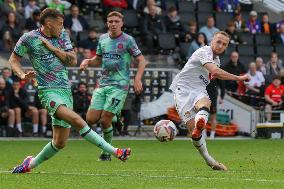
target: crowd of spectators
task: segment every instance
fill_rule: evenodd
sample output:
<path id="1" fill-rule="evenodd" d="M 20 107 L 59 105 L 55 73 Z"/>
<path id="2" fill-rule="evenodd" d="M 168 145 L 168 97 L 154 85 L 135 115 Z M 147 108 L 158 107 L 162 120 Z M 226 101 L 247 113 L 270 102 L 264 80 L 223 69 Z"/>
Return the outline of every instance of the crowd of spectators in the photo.
<path id="1" fill-rule="evenodd" d="M 171 34 L 174 38 L 176 47 L 172 52 L 181 53 L 180 44 L 186 44 L 186 54 L 183 60 L 180 55 L 179 61 L 184 63 L 196 49 L 205 45 L 209 45 L 214 33 L 220 30 L 225 30 L 231 36 L 230 47 L 234 51 L 225 53 L 230 59 L 222 62 L 222 66 L 226 71 L 238 75 L 248 73 L 253 79 L 247 83 L 241 83 L 230 81 L 224 82 L 225 89 L 237 98 L 243 100 L 250 105 L 259 108 L 264 104 L 267 110 L 282 107 L 282 98 L 275 98 L 270 86 L 279 87 L 284 80 L 284 71 L 282 61 L 284 53 L 278 55 L 276 47 L 284 44 L 284 13 L 281 20 L 271 24 L 268 13 L 259 13 L 253 10 L 243 11 L 240 2 L 236 0 L 224 0 L 206 1 L 211 7 L 211 11 L 203 12 L 204 5 L 198 5 L 202 1 L 156 0 L 104 0 L 97 4 L 102 8 L 102 12 L 96 9 L 90 9 L 90 4 L 84 0 L 80 1 L 72 0 L 47 0 L 43 1 L 33 0 L 1 0 L 0 5 L 0 52 L 12 52 L 16 42 L 23 33 L 36 29 L 40 26 L 39 19 L 41 10 L 47 7 L 57 9 L 65 15 L 64 26 L 69 35 L 77 53 L 79 62 L 85 58 L 90 58 L 96 55 L 96 51 L 99 35 L 107 30 L 99 30 L 89 21 L 95 17 L 90 18 L 91 12 L 98 14 L 104 20 L 107 13 L 112 10 L 122 11 L 125 15 L 129 11 L 135 11 L 138 19 L 138 32 L 129 34 L 134 36 L 145 54 L 160 54 L 159 35 L 165 33 Z M 5 118 L 9 131 L 17 129 L 17 135 L 22 135 L 22 123 L 28 118 L 32 124 L 32 131 L 34 136 L 46 131 L 47 119 L 47 112 L 42 108 L 36 94 L 34 100 L 30 103 L 24 84 L 16 78 L 12 78 L 10 69 L 4 68 L 0 80 L 0 117 Z M 90 99 L 90 95 L 87 90 L 88 86 L 84 83 L 80 83 L 74 95 L 77 112 L 84 117 Z M 271 40 L 267 46 L 275 46 L 268 59 L 257 53 L 259 49 L 256 43 L 256 36 L 261 34 L 269 36 Z M 254 53 L 250 55 L 255 60 L 251 61 L 244 60 L 240 50 L 241 45 L 250 45 Z M 219 14 L 224 14 L 229 19 L 223 28 L 222 21 L 217 19 Z M 185 9 L 181 6 L 181 2 L 187 2 L 192 9 Z M 202 13 L 206 13 L 206 17 L 202 21 Z M 274 80 L 279 80 L 280 84 Z M 245 37 L 249 34 L 250 38 Z M 253 39 L 251 44 L 250 39 Z"/>

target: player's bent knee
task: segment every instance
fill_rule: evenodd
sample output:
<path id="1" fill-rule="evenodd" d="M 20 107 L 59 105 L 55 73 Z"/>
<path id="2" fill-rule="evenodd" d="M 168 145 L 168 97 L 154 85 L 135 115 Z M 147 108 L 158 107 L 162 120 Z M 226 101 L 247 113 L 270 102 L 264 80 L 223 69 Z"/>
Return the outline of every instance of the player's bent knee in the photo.
<path id="1" fill-rule="evenodd" d="M 112 120 L 113 119 L 105 118 L 103 117 L 100 122 L 101 122 L 102 125 L 104 129 L 109 128 L 111 126 Z"/>
<path id="2" fill-rule="evenodd" d="M 61 149 L 63 149 L 66 145 L 66 141 L 53 141 L 54 144 L 56 148 Z"/>

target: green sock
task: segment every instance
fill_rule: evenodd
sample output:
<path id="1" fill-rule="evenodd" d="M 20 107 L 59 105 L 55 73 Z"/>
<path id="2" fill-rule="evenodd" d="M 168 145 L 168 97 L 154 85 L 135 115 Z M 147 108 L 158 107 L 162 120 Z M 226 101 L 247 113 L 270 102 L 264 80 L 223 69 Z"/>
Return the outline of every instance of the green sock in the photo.
<path id="1" fill-rule="evenodd" d="M 105 141 L 102 137 L 95 132 L 86 125 L 84 128 L 79 131 L 80 135 L 86 140 L 91 143 L 94 144 L 103 150 L 110 154 L 115 154 L 116 149 L 111 145 Z"/>
<path id="2" fill-rule="evenodd" d="M 112 143 L 113 131 L 113 127 L 112 126 L 108 128 L 103 130 L 103 136 L 104 140 L 110 144 Z M 103 151 L 102 154 L 108 154 L 106 155 L 110 154 L 106 151 Z"/>
<path id="3" fill-rule="evenodd" d="M 30 164 L 29 168 L 33 168 L 36 167 L 45 161 L 49 159 L 55 155 L 59 150 L 60 149 L 56 148 L 54 144 L 52 143 L 54 142 L 49 142 L 35 158 L 34 157 Z"/>

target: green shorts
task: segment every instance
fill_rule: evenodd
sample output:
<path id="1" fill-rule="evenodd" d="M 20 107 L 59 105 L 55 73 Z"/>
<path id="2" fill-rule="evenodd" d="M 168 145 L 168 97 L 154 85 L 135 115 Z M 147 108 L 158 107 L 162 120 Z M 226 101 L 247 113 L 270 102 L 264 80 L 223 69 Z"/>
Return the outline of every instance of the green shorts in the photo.
<path id="1" fill-rule="evenodd" d="M 118 89 L 117 87 L 111 86 L 104 86 L 106 87 L 98 88 L 93 92 L 91 103 L 89 109 L 102 110 L 116 114 L 120 113 L 124 105 L 127 95 L 128 92 L 124 90 Z"/>
<path id="2" fill-rule="evenodd" d="M 69 128 L 72 126 L 62 120 L 55 118 L 54 115 L 57 109 L 60 105 L 64 105 L 68 108 L 72 110 L 73 110 L 73 97 L 71 91 L 71 89 L 53 88 L 49 88 L 51 89 L 40 89 L 38 93 L 39 98 L 44 108 L 47 109 L 48 112 L 52 119 L 52 125 L 60 126 L 65 128 Z"/>

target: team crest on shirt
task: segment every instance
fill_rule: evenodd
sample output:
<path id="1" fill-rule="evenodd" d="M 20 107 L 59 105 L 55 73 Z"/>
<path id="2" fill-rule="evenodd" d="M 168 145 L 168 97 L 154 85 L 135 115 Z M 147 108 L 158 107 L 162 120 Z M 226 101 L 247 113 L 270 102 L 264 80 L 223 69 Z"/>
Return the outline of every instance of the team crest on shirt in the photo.
<path id="1" fill-rule="evenodd" d="M 54 108 L 56 103 L 53 101 L 50 102 L 50 107 Z"/>
<path id="2" fill-rule="evenodd" d="M 186 111 L 188 112 L 185 112 L 184 116 L 185 118 L 189 118 L 191 114 L 190 111 Z"/>
<path id="3" fill-rule="evenodd" d="M 123 49 L 123 44 L 121 43 L 119 43 L 117 47 L 119 48 L 117 49 Z"/>

